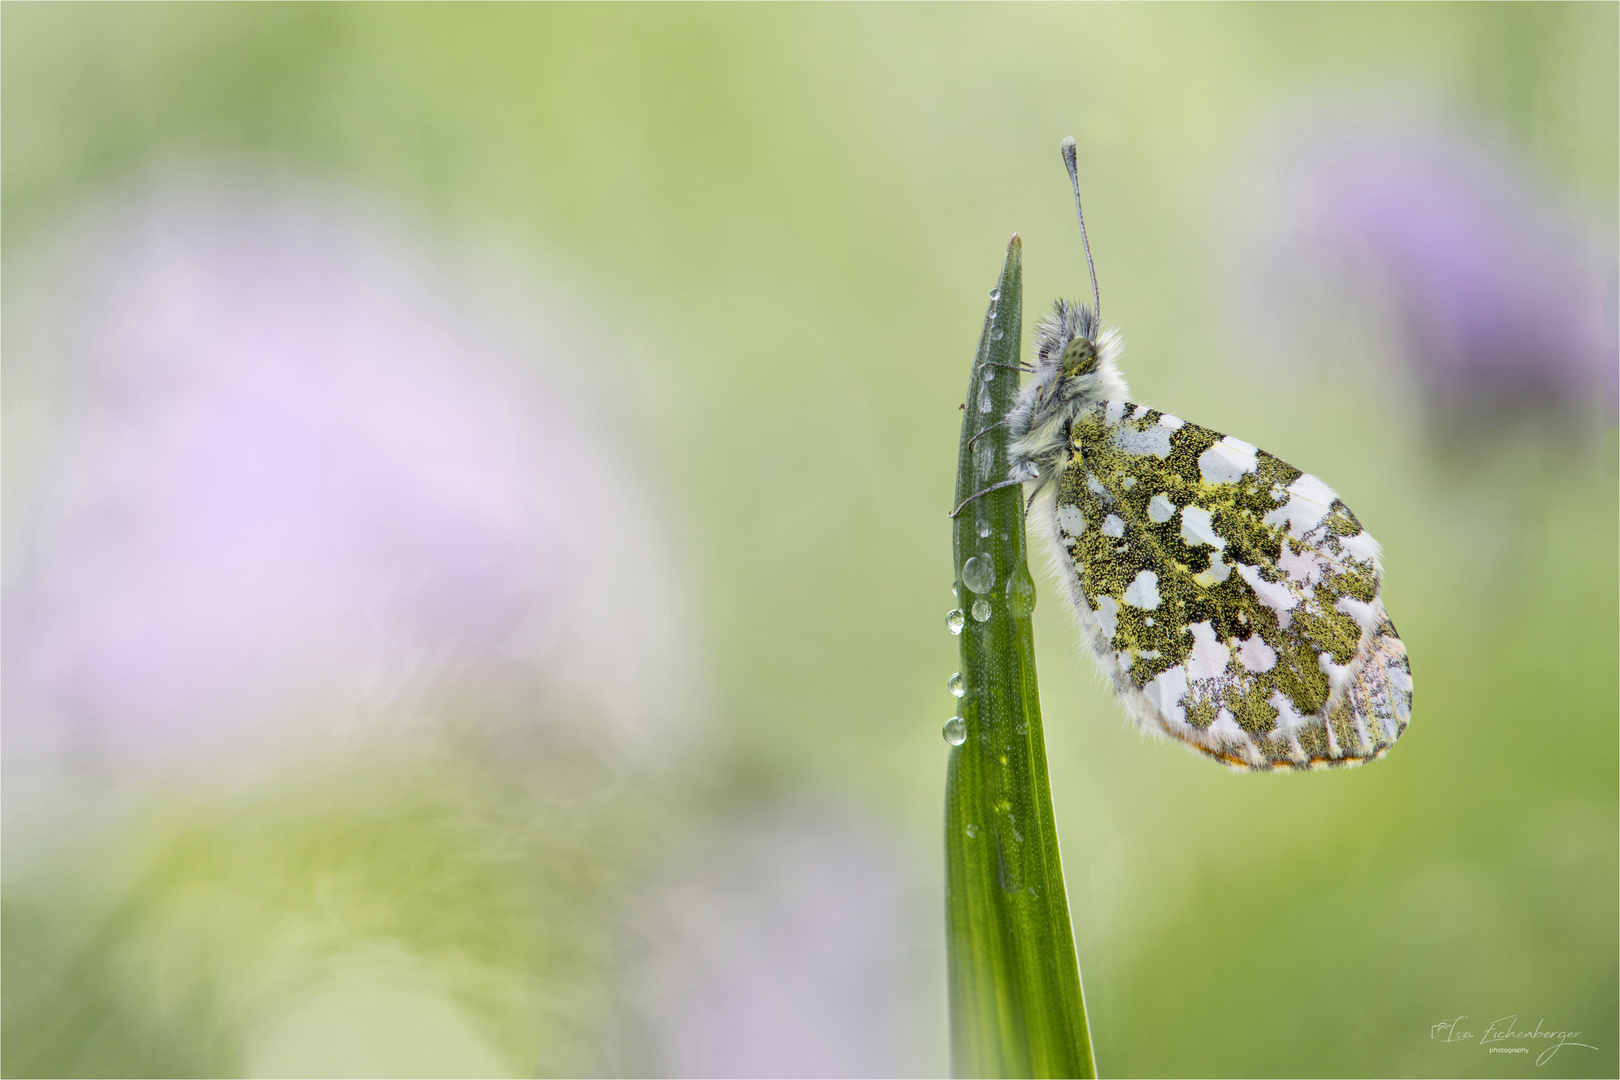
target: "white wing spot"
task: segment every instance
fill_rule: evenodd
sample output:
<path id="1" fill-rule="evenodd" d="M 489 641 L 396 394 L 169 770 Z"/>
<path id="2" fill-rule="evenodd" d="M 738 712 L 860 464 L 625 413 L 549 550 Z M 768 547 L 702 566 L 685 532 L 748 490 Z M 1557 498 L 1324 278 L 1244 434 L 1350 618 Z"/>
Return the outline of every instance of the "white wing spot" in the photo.
<path id="1" fill-rule="evenodd" d="M 1262 673 L 1272 670 L 1276 663 L 1277 653 L 1257 633 L 1240 641 L 1238 651 L 1238 660 L 1243 667 L 1251 672 Z"/>
<path id="2" fill-rule="evenodd" d="M 1209 567 L 1195 576 L 1193 580 L 1197 584 L 1206 588 L 1216 584 L 1224 583 L 1230 576 L 1232 567 L 1224 562 L 1222 553 L 1218 550 L 1212 555 Z"/>
<path id="3" fill-rule="evenodd" d="M 1111 426 L 1120 422 L 1123 418 L 1127 402 L 1110 399 L 1106 404 L 1104 412 L 1104 420 L 1107 425 Z"/>
<path id="4" fill-rule="evenodd" d="M 1138 405 L 1131 415 L 1131 420 L 1140 420 L 1144 418 L 1150 410 L 1148 406 L 1144 405 Z"/>
<path id="5" fill-rule="evenodd" d="M 1278 710 L 1277 729 L 1284 734 L 1291 734 L 1296 730 L 1307 725 L 1307 720 L 1297 710 L 1290 699 L 1279 690 L 1274 689 L 1268 703 Z"/>
<path id="6" fill-rule="evenodd" d="M 1113 514 L 1108 514 L 1101 528 L 1103 535 L 1117 538 L 1125 536 L 1125 524 L 1120 516 Z"/>
<path id="7" fill-rule="evenodd" d="M 1222 552 L 1228 542 L 1214 531 L 1210 510 L 1190 505 L 1182 509 L 1182 522 L 1181 537 L 1190 546 L 1208 545 Z"/>
<path id="8" fill-rule="evenodd" d="M 1158 423 L 1162 426 L 1172 431 L 1177 430 L 1184 426 L 1184 421 L 1177 417 L 1170 414 L 1162 414 L 1159 419 Z"/>
<path id="9" fill-rule="evenodd" d="M 1211 621 L 1192 623 L 1189 628 L 1194 638 L 1194 644 L 1186 662 L 1188 677 L 1193 680 L 1214 678 L 1224 673 L 1232 651 L 1218 641 Z"/>
<path id="10" fill-rule="evenodd" d="M 1288 486 L 1289 500 L 1287 504 L 1268 512 L 1263 519 L 1266 524 L 1273 527 L 1288 525 L 1290 535 L 1296 538 L 1303 538 L 1318 526 L 1327 515 L 1337 496 L 1326 484 L 1310 474 L 1304 474 Z"/>
<path id="11" fill-rule="evenodd" d="M 1376 598 L 1370 603 L 1360 601 L 1348 595 L 1340 595 L 1337 599 L 1335 606 L 1337 610 L 1353 618 L 1364 633 L 1375 633 L 1385 614 L 1381 601 Z"/>
<path id="12" fill-rule="evenodd" d="M 1150 502 L 1147 508 L 1147 513 L 1151 521 L 1155 523 L 1162 523 L 1167 521 L 1176 514 L 1176 506 L 1164 494 L 1156 494 Z"/>
<path id="13" fill-rule="evenodd" d="M 1260 601 L 1277 613 L 1280 627 L 1286 629 L 1291 623 L 1291 609 L 1298 601 L 1293 592 L 1281 583 L 1271 583 L 1262 578 L 1257 568 L 1246 564 L 1240 564 L 1237 568 L 1240 575 L 1251 587 Z"/>
<path id="14" fill-rule="evenodd" d="M 1118 665 L 1121 671 L 1128 672 L 1133 665 L 1134 659 L 1133 654 L 1128 651 L 1121 651 L 1117 653 L 1117 659 Z"/>
<path id="15" fill-rule="evenodd" d="M 1377 565 L 1380 557 L 1380 544 L 1364 530 L 1352 537 L 1340 537 L 1339 542 L 1341 549 L 1345 555 L 1352 559 Z"/>
<path id="16" fill-rule="evenodd" d="M 1189 688 L 1186 668 L 1179 665 L 1161 673 L 1142 688 L 1147 699 L 1160 713 L 1181 723 L 1185 723 L 1185 711 L 1180 703 Z"/>
<path id="17" fill-rule="evenodd" d="M 1160 602 L 1158 587 L 1158 579 L 1156 573 L 1150 570 L 1141 570 L 1126 589 L 1123 599 L 1125 603 L 1144 610 L 1155 610 Z"/>
<path id="18" fill-rule="evenodd" d="M 1115 633 L 1117 626 L 1117 617 L 1118 603 L 1114 598 L 1105 596 L 1099 598 L 1095 610 L 1099 625 L 1103 631 L 1106 638 L 1111 640 Z"/>
<path id="19" fill-rule="evenodd" d="M 1316 476 L 1306 473 L 1297 478 L 1289 487 L 1290 492 L 1312 500 L 1329 507 L 1338 497 L 1336 492 Z"/>
<path id="20" fill-rule="evenodd" d="M 1257 471 L 1256 448 L 1231 436 L 1227 436 L 1200 455 L 1198 462 L 1205 483 L 1218 484 L 1237 482 L 1244 474 Z"/>
<path id="21" fill-rule="evenodd" d="M 1344 686 L 1348 685 L 1353 675 L 1351 664 L 1341 665 L 1334 662 L 1331 653 L 1324 651 L 1318 655 L 1319 667 L 1328 676 L 1330 698 L 1337 696 Z"/>
<path id="22" fill-rule="evenodd" d="M 1085 519 L 1080 509 L 1072 505 L 1063 505 L 1058 508 L 1058 515 L 1060 531 L 1065 534 L 1072 537 L 1078 537 L 1082 535 L 1085 528 Z"/>
<path id="23" fill-rule="evenodd" d="M 1296 554 L 1291 545 L 1283 542 L 1278 565 L 1288 576 L 1290 580 L 1308 587 L 1320 580 L 1326 567 L 1323 561 L 1317 557 L 1308 549 Z"/>
<path id="24" fill-rule="evenodd" d="M 1162 427 L 1154 426 L 1143 431 L 1132 428 L 1123 428 L 1115 432 L 1114 442 L 1117 448 L 1127 453 L 1138 455 L 1152 455 L 1161 459 L 1167 458 L 1170 451 L 1170 432 Z"/>
<path id="25" fill-rule="evenodd" d="M 1243 731 L 1237 724 L 1233 715 L 1229 710 L 1223 707 L 1217 714 L 1217 718 L 1208 730 L 1208 734 L 1220 743 L 1229 744 L 1241 744 L 1247 741 L 1247 737 Z"/>

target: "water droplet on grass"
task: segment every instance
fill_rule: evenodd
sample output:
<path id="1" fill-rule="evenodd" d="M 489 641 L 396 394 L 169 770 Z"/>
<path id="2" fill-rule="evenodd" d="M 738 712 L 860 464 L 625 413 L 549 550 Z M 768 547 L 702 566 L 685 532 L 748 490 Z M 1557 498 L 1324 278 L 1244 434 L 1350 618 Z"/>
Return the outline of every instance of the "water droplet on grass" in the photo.
<path id="1" fill-rule="evenodd" d="M 995 572 L 993 564 L 988 556 L 972 556 L 967 559 L 963 567 L 962 576 L 963 583 L 975 593 L 986 593 L 993 586 L 995 579 Z"/>
<path id="2" fill-rule="evenodd" d="M 1034 610 L 1036 599 L 1036 590 L 1027 565 L 1018 568 L 1007 583 L 1006 592 L 1011 613 L 1016 617 L 1028 616 Z"/>
<path id="3" fill-rule="evenodd" d="M 948 688 L 952 695 L 958 698 L 963 697 L 965 692 L 963 675 L 959 672 L 953 674 L 948 681 Z"/>
<path id="4" fill-rule="evenodd" d="M 952 718 L 945 723 L 942 732 L 945 741 L 953 746 L 960 746 L 966 741 L 966 726 L 963 718 L 958 716 Z"/>
<path id="5" fill-rule="evenodd" d="M 973 617 L 976 621 L 983 622 L 988 621 L 991 616 L 991 608 L 988 602 L 981 597 L 975 601 L 972 607 L 972 613 Z"/>
<path id="6" fill-rule="evenodd" d="M 958 609 L 952 609 L 947 616 L 947 626 L 952 634 L 960 634 L 965 624 L 965 619 L 962 610 Z"/>

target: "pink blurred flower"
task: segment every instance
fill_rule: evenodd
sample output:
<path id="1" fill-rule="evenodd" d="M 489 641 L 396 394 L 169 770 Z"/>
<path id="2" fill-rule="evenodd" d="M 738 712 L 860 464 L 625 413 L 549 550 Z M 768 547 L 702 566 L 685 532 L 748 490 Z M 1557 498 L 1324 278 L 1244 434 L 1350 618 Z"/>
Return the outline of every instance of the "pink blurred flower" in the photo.
<path id="1" fill-rule="evenodd" d="M 1273 152 L 1258 154 L 1250 185 L 1254 209 L 1244 222 L 1249 238 L 1235 245 L 1242 259 L 1238 301 L 1250 326 L 1290 323 L 1295 333 L 1281 347 L 1304 348 L 1302 325 L 1318 319 L 1390 320 L 1418 387 L 1432 408 L 1450 414 L 1496 409 L 1586 411 L 1596 397 L 1599 410 L 1614 416 L 1617 384 L 1617 346 L 1612 295 L 1615 289 L 1614 238 L 1551 196 L 1523 165 L 1455 126 L 1415 118 L 1331 113 L 1311 117 L 1280 134 Z"/>
<path id="2" fill-rule="evenodd" d="M 128 757 L 214 743 L 306 715 L 319 720 L 416 708 L 435 687 L 517 686 L 506 711 L 521 723 L 589 716 L 588 738 L 623 749 L 659 742 L 677 714 L 688 661 L 676 621 L 675 561 L 661 510 L 571 393 L 566 370 L 584 363 L 543 326 L 539 347 L 465 295 L 457 279 L 356 206 L 320 195 L 207 184 L 173 185 L 99 215 L 69 243 L 31 294 L 31 333 L 7 353 L 7 370 L 72 387 L 65 407 L 34 401 L 47 434 L 27 505 L 13 507 L 5 624 L 7 738 L 31 724 L 80 754 Z"/>
<path id="3" fill-rule="evenodd" d="M 800 813 L 769 817 L 724 837 L 724 851 L 683 870 L 640 916 L 633 974 L 653 1061 L 634 1063 L 650 1073 L 694 1077 L 863 1076 L 912 1075 L 920 1070 L 912 1047 L 925 1040 L 906 1004 L 925 998 L 918 957 L 930 954 L 926 927 L 916 923 L 914 904 L 896 849 L 880 832 L 840 812 Z"/>

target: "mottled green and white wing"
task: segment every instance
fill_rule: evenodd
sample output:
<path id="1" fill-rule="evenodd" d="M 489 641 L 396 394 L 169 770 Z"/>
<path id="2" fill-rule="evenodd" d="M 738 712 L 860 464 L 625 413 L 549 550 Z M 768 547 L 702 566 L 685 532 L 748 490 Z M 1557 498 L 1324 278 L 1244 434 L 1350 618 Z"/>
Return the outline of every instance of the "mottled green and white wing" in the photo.
<path id="1" fill-rule="evenodd" d="M 1407 727 L 1413 684 L 1406 651 L 1382 605 L 1380 548 L 1326 483 L 1249 444 L 1143 406 L 1108 400 L 1081 414 L 1071 427 L 1069 460 L 1059 475 L 1050 528 L 1059 567 L 1069 582 L 1082 627 L 1132 718 L 1239 769 L 1279 769 L 1353 765 L 1382 756 Z"/>

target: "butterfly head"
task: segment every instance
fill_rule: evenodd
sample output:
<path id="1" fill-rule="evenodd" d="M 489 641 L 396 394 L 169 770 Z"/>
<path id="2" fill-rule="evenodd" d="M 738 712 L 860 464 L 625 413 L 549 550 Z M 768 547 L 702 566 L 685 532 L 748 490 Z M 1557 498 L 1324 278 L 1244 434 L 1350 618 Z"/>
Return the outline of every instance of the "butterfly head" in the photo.
<path id="1" fill-rule="evenodd" d="M 1016 440 L 1032 432 L 1041 433 L 1042 454 L 1049 455 L 1067 444 L 1069 424 L 1078 412 L 1108 398 L 1124 399 L 1129 392 L 1116 363 L 1122 348 L 1118 331 L 1100 329 L 1092 309 L 1084 304 L 1059 300 L 1037 325 L 1034 336 L 1035 372 L 1009 415 L 1011 432 Z M 1037 453 L 1032 443 L 1029 453 Z"/>
<path id="2" fill-rule="evenodd" d="M 1092 308 L 1084 304 L 1058 300 L 1048 315 L 1039 322 L 1035 335 L 1036 384 L 1043 386 L 1041 398 L 1058 401 L 1068 400 L 1077 396 L 1100 397 L 1124 388 L 1114 363 L 1119 351 L 1118 332 L 1101 330 Z"/>
<path id="3" fill-rule="evenodd" d="M 1074 189 L 1076 211 L 1092 287 L 1091 305 L 1059 300 L 1035 330 L 1035 369 L 1032 381 L 1024 386 L 1006 419 L 1012 439 L 1009 449 L 1013 476 L 1026 480 L 1050 475 L 1069 449 L 1071 423 L 1081 411 L 1105 400 L 1125 400 L 1129 392 L 1117 366 L 1122 343 L 1116 330 L 1103 331 L 1100 321 L 1100 296 L 1080 204 L 1075 141 L 1065 138 L 1060 149 Z"/>
<path id="4" fill-rule="evenodd" d="M 1073 378 L 1095 371 L 1098 361 L 1098 351 L 1092 340 L 1077 337 L 1071 340 L 1064 348 L 1061 358 L 1062 373 L 1066 378 Z"/>

